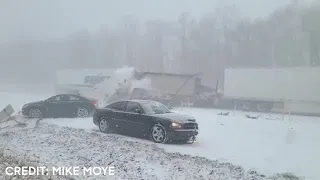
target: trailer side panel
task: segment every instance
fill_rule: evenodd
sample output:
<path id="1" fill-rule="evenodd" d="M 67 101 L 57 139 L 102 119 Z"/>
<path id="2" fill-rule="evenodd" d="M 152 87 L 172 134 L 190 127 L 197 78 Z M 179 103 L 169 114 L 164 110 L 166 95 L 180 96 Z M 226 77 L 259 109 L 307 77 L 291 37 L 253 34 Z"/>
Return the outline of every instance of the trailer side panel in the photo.
<path id="1" fill-rule="evenodd" d="M 238 99 L 258 100 L 273 101 L 283 101 L 281 100 L 299 101 L 320 102 L 320 68 L 292 68 L 266 69 L 260 68 L 262 69 L 226 69 L 224 79 L 224 96 L 226 97 Z"/>

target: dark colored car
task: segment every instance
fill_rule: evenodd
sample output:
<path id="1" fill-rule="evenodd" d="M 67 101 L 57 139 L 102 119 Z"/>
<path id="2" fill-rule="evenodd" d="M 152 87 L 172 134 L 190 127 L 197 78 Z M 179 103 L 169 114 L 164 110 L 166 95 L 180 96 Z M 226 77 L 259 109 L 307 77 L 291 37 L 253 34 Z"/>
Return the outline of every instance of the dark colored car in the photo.
<path id="1" fill-rule="evenodd" d="M 32 118 L 38 118 L 51 117 L 55 118 L 68 117 L 78 117 L 82 118 L 84 117 L 88 117 L 93 114 L 94 110 L 96 109 L 96 105 L 97 101 L 88 99 L 84 97 L 78 95 L 68 94 L 59 94 L 42 101 L 33 102 L 26 104 L 22 107 L 22 115 Z"/>
<path id="2" fill-rule="evenodd" d="M 196 121 L 193 117 L 172 112 L 166 106 L 159 102 L 150 100 L 126 100 L 122 101 L 118 101 L 110 104 L 103 108 L 97 108 L 93 116 L 93 121 L 95 125 L 99 126 L 100 131 L 106 133 L 111 133 L 111 132 L 128 135 L 146 137 L 151 138 L 152 141 L 158 143 L 165 143 L 168 141 L 174 141 L 187 142 L 190 140 L 193 142 L 198 134 L 198 125 Z"/>

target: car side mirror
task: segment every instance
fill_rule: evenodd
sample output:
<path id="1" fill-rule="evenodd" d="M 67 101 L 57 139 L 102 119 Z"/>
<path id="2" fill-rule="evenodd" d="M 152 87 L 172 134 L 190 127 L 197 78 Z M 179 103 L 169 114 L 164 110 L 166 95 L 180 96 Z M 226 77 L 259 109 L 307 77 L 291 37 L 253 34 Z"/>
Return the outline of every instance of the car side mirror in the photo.
<path id="1" fill-rule="evenodd" d="M 140 109 L 136 109 L 135 112 L 139 114 L 142 114 L 142 110 Z"/>

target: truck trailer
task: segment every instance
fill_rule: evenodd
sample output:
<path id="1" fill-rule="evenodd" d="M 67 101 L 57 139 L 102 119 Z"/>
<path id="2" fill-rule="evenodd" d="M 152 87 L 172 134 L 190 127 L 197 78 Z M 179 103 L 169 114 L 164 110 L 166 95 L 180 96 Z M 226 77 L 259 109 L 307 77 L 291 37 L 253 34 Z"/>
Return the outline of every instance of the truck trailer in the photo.
<path id="1" fill-rule="evenodd" d="M 320 115 L 320 67 L 294 67 L 290 68 L 231 68 L 225 69 L 223 76 L 217 84 L 217 94 L 215 104 L 217 105 L 227 101 L 232 102 L 232 106 L 237 109 L 241 110 L 265 112 L 281 112 L 311 115 Z"/>

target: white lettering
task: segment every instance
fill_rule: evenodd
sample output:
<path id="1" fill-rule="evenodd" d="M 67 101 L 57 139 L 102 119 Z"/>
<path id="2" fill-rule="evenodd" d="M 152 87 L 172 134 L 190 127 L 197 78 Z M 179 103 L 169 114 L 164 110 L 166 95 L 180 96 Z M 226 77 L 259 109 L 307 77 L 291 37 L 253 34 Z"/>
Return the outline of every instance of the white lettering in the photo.
<path id="1" fill-rule="evenodd" d="M 12 176 L 13 174 L 13 172 L 12 172 L 14 168 L 12 167 L 7 167 L 5 170 L 6 175 Z M 11 172 L 8 171 L 11 170 Z"/>
<path id="2" fill-rule="evenodd" d="M 89 168 L 85 167 L 83 169 L 83 174 L 86 175 L 92 175 L 92 170 L 89 166 Z"/>
<path id="3" fill-rule="evenodd" d="M 71 169 L 73 168 L 71 167 L 67 167 L 63 168 L 65 169 L 65 174 L 63 175 L 72 175 Z"/>
<path id="4" fill-rule="evenodd" d="M 103 175 L 106 176 L 107 174 L 108 167 L 101 167 L 102 171 L 103 171 Z"/>
<path id="5" fill-rule="evenodd" d="M 109 169 L 109 175 L 113 175 L 111 176 L 115 175 L 115 167 L 114 166 L 110 166 Z"/>
<path id="6" fill-rule="evenodd" d="M 35 174 L 39 175 L 39 171 L 37 170 L 38 168 L 37 169 L 33 167 L 29 167 L 28 171 L 29 170 L 28 176 L 29 175 L 37 175 Z"/>
<path id="7" fill-rule="evenodd" d="M 101 175 L 105 175 L 103 176 L 111 175 L 115 175 L 115 167 L 113 166 L 108 167 L 108 166 L 106 167 L 84 167 L 83 170 L 83 175 L 96 175 L 94 176 Z"/>
<path id="8" fill-rule="evenodd" d="M 13 175 L 19 175 L 26 176 L 41 175 L 45 175 L 45 173 L 47 169 L 44 167 L 35 167 L 23 166 L 21 167 L 18 166 L 14 167 L 7 167 L 5 170 L 6 175 L 12 176 Z"/>
<path id="9" fill-rule="evenodd" d="M 93 170 L 92 168 L 93 175 L 100 175 L 101 173 L 101 168 L 99 167 L 93 167 Z"/>
<path id="10" fill-rule="evenodd" d="M 56 169 L 56 167 L 52 167 L 52 175 L 62 175 L 63 171 L 62 173 L 62 168 L 61 167 L 57 167 Z"/>
<path id="11" fill-rule="evenodd" d="M 28 171 L 28 167 L 22 167 L 22 169 L 21 174 L 24 176 L 30 175 L 27 173 L 29 173 Z"/>
<path id="12" fill-rule="evenodd" d="M 80 168 L 78 167 L 73 167 L 73 175 L 77 176 L 81 175 L 79 173 Z"/>
<path id="13" fill-rule="evenodd" d="M 48 170 L 46 167 L 38 167 L 37 170 L 38 168 L 37 173 L 37 175 L 45 175 Z"/>
<path id="14" fill-rule="evenodd" d="M 21 172 L 21 168 L 19 167 L 15 167 L 14 170 L 14 175 L 21 175 L 20 170 Z"/>
<path id="15" fill-rule="evenodd" d="M 115 168 L 114 166 L 100 167 L 86 167 L 80 168 L 79 166 L 74 166 L 76 167 L 52 167 L 50 170 L 50 175 L 61 175 L 78 176 L 83 174 L 84 175 L 96 175 L 94 176 L 101 175 L 105 175 L 103 176 L 110 175 L 115 175 Z M 6 175 L 12 176 L 13 175 L 21 175 L 25 176 L 32 175 L 30 176 L 39 175 L 48 175 L 49 171 L 48 168 L 44 167 L 30 167 L 27 166 L 23 167 L 6 167 L 5 171 Z M 81 168 L 82 170 L 80 173 Z"/>

